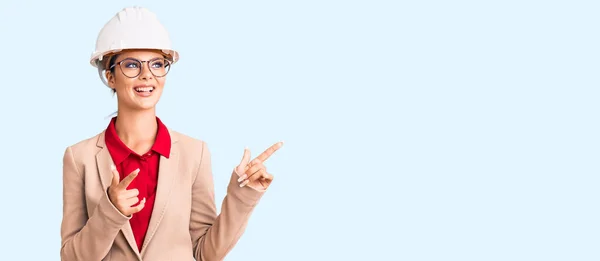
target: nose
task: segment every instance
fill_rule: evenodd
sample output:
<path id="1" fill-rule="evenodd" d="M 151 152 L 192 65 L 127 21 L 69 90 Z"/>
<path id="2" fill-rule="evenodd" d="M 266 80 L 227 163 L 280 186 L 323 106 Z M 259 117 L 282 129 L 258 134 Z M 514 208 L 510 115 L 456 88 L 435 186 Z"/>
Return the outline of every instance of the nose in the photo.
<path id="1" fill-rule="evenodd" d="M 140 70 L 141 70 L 139 78 L 143 80 L 148 80 L 153 78 L 154 77 L 151 71 L 150 70 L 149 63 L 147 62 L 143 62 Z"/>

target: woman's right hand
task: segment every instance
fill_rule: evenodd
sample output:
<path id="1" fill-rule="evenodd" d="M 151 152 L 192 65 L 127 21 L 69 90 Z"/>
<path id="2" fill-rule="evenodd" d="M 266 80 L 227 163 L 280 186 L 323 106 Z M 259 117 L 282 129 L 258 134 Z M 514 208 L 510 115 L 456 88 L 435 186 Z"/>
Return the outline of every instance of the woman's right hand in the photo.
<path id="1" fill-rule="evenodd" d="M 108 194 L 109 198 L 112 203 L 123 215 L 128 217 L 135 213 L 141 211 L 144 207 L 146 201 L 145 197 L 137 206 L 133 207 L 132 206 L 139 202 L 139 198 L 137 197 L 139 193 L 138 189 L 133 189 L 127 190 L 128 186 L 139 173 L 139 169 L 135 170 L 128 175 L 119 183 L 120 177 L 118 172 L 114 166 L 111 166 L 113 177 L 111 184 L 108 190 Z"/>

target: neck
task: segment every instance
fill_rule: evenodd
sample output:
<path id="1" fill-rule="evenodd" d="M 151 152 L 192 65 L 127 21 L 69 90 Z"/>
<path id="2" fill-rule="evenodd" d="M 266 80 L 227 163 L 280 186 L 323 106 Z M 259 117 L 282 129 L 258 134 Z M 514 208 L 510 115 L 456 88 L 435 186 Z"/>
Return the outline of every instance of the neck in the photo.
<path id="1" fill-rule="evenodd" d="M 158 126 L 156 118 L 155 109 L 140 111 L 133 111 L 121 108 L 119 109 L 115 125 L 117 134 L 122 141 L 129 147 L 132 148 L 136 147 L 140 144 L 146 143 L 153 144 L 156 137 Z"/>

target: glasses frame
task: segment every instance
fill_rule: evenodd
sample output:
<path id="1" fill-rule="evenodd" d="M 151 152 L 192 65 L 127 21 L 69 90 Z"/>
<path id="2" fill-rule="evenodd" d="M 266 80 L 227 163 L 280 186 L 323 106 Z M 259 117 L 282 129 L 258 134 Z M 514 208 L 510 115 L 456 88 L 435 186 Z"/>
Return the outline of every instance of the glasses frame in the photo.
<path id="1" fill-rule="evenodd" d="M 152 69 L 148 66 L 150 71 L 152 75 L 158 78 L 160 78 L 164 77 L 169 73 L 172 63 L 172 61 L 166 58 L 159 58 L 159 57 L 148 60 L 143 61 L 135 58 L 128 57 L 116 63 L 109 67 L 109 70 L 112 70 L 114 67 L 119 66 L 123 75 L 129 78 L 135 78 L 139 76 L 142 72 L 144 67 L 144 63 L 149 64 L 152 62 L 159 60 L 163 60 L 167 62 L 169 64 L 164 66 L 168 66 L 168 68 L 165 74 L 161 76 L 157 76 Z M 131 77 L 125 74 L 121 64 L 125 61 L 127 61 L 128 60 L 132 60 L 139 63 L 141 65 L 139 71 L 137 75 Z"/>

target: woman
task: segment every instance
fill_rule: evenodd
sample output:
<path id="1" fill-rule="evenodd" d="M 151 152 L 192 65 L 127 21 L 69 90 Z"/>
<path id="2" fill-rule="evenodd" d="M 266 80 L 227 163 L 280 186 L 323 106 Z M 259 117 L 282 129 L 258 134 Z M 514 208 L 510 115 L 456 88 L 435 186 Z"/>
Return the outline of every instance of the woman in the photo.
<path id="1" fill-rule="evenodd" d="M 274 178 L 266 172 L 264 161 L 283 145 L 280 141 L 251 161 L 249 150 L 245 150 L 240 164 L 234 168 L 220 214 L 216 213 L 210 153 L 205 142 L 187 136 L 167 128 L 155 114 L 155 107 L 162 93 L 169 68 L 179 59 L 178 53 L 172 49 L 167 31 L 149 10 L 142 8 L 134 7 L 124 9 L 106 24 L 99 34 L 91 64 L 97 67 L 102 81 L 115 92 L 118 100 L 118 115 L 112 118 L 106 129 L 97 135 L 68 147 L 65 152 L 63 162 L 63 218 L 61 228 L 61 260 L 142 260 L 146 261 L 183 260 L 200 260 L 207 261 L 222 260 L 237 242 L 246 227 L 249 216 Z"/>

